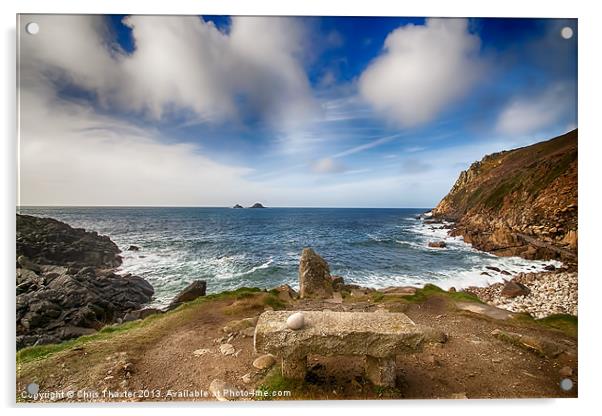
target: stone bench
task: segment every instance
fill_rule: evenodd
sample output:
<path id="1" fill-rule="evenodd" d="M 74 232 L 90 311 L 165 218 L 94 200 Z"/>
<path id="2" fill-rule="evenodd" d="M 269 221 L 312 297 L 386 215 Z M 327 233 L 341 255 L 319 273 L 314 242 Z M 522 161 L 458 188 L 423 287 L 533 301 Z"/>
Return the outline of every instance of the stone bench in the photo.
<path id="1" fill-rule="evenodd" d="M 395 359 L 397 355 L 419 351 L 425 342 L 444 342 L 446 338 L 443 333 L 421 325 L 417 325 L 403 313 L 366 312 L 303 311 L 305 326 L 298 330 L 289 329 L 286 324 L 287 318 L 297 311 L 270 311 L 262 313 L 255 328 L 254 341 L 255 351 L 259 353 L 269 353 L 282 358 L 282 374 L 285 378 L 304 379 L 307 371 L 307 356 L 313 354 L 323 356 L 366 356 L 365 370 L 367 378 L 375 384 L 381 386 L 395 386 Z"/>

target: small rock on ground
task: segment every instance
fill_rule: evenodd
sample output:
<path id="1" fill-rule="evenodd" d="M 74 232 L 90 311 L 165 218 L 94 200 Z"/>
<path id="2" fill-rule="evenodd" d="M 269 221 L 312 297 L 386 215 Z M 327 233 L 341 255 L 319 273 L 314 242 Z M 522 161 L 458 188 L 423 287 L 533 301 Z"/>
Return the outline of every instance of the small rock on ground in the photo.
<path id="1" fill-rule="evenodd" d="M 235 354 L 235 349 L 232 344 L 229 344 L 228 343 L 220 345 L 220 352 L 224 355 L 231 355 Z"/>
<path id="2" fill-rule="evenodd" d="M 270 368 L 271 367 L 275 364 L 275 357 L 270 354 L 266 354 L 261 356 L 254 360 L 252 365 L 256 368 L 261 370 Z"/>

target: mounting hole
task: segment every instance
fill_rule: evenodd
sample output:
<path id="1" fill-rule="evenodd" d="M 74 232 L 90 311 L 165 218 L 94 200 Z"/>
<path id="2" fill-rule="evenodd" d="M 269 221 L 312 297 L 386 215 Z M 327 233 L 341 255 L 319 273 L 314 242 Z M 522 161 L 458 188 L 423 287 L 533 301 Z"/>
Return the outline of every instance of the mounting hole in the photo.
<path id="1" fill-rule="evenodd" d="M 561 389 L 565 391 L 569 391 L 572 390 L 573 386 L 573 382 L 571 379 L 567 378 L 561 380 L 560 385 Z"/>
<path id="2" fill-rule="evenodd" d="M 39 391 L 39 385 L 35 383 L 31 383 L 26 386 L 26 390 L 28 394 L 33 395 L 37 395 Z"/>
<path id="3" fill-rule="evenodd" d="M 563 27 L 561 30 L 561 34 L 562 38 L 567 39 L 567 40 L 572 38 L 573 36 L 573 30 L 572 28 L 567 26 L 568 27 Z"/>
<path id="4" fill-rule="evenodd" d="M 35 35 L 39 33 L 40 28 L 38 24 L 34 22 L 29 22 L 25 27 L 26 32 L 31 35 Z"/>

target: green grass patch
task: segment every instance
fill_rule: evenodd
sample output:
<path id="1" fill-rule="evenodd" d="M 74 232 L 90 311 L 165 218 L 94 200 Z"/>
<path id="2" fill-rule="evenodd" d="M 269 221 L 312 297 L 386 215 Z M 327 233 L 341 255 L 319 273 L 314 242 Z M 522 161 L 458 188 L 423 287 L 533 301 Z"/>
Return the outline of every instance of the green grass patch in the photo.
<path id="1" fill-rule="evenodd" d="M 566 314 L 556 314 L 540 319 L 536 319 L 527 313 L 517 314 L 514 319 L 520 322 L 528 324 L 533 324 L 547 328 L 551 328 L 559 331 L 572 338 L 577 338 L 578 332 L 578 320 L 577 316 Z"/>
<path id="2" fill-rule="evenodd" d="M 261 384 L 256 388 L 263 393 L 255 398 L 255 400 L 264 401 L 283 399 L 287 400 L 298 400 L 311 397 L 312 395 L 310 391 L 311 387 L 305 381 L 285 379 L 282 375 L 280 366 L 276 364 L 268 373 Z M 285 397 L 274 396 L 272 392 L 279 392 L 289 391 L 291 396 Z"/>
<path id="3" fill-rule="evenodd" d="M 378 302 L 382 301 L 385 297 L 385 294 L 381 292 L 377 291 L 376 291 L 371 294 L 372 299 L 374 302 Z"/>
<path id="4" fill-rule="evenodd" d="M 440 296 L 449 298 L 458 301 L 465 301 L 470 302 L 483 303 L 477 296 L 464 292 L 449 292 L 442 289 L 435 285 L 431 284 L 426 284 L 423 288 L 417 289 L 415 294 L 413 295 L 403 297 L 403 300 L 413 303 L 421 303 L 425 301 L 429 298 L 433 296 Z"/>

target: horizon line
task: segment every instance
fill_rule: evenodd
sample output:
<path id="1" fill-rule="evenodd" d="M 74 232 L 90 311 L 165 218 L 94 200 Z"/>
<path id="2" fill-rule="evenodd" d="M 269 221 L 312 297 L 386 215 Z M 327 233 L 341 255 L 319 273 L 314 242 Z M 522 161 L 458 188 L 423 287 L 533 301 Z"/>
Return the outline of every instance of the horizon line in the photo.
<path id="1" fill-rule="evenodd" d="M 232 206 L 212 205 L 208 205 L 204 206 L 200 205 L 16 205 L 16 209 L 27 208 L 216 208 L 239 209 Z M 379 207 L 351 206 L 263 206 L 264 209 L 274 208 L 281 209 L 293 209 L 297 208 L 316 209 L 431 209 L 434 207 L 414 207 L 410 206 L 406 207 L 393 206 Z M 263 209 L 261 208 L 251 208 L 251 206 L 243 206 L 243 209 Z"/>

